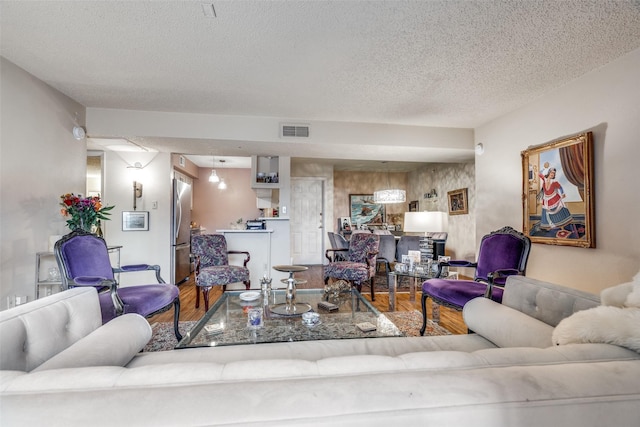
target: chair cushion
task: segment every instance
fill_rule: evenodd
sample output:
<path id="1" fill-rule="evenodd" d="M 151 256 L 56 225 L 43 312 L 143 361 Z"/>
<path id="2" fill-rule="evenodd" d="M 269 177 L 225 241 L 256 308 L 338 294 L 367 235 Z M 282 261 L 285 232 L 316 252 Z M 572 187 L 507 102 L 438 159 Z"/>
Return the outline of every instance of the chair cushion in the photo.
<path id="1" fill-rule="evenodd" d="M 369 269 L 367 264 L 347 261 L 336 261 L 325 266 L 324 271 L 324 278 L 337 278 L 354 282 L 354 283 L 359 284 L 369 279 Z"/>
<path id="2" fill-rule="evenodd" d="M 233 265 L 225 265 L 223 266 L 212 266 L 201 268 L 196 280 L 196 284 L 203 287 L 224 285 L 232 283 L 248 281 L 250 277 L 249 271 L 246 267 Z"/>
<path id="3" fill-rule="evenodd" d="M 422 284 L 422 292 L 427 294 L 437 299 L 445 301 L 448 303 L 461 308 L 469 301 L 475 298 L 484 296 L 487 288 L 486 284 L 474 281 L 460 280 L 434 279 L 429 279 Z M 497 302 L 502 302 L 503 289 L 498 287 L 494 287 L 492 299 Z"/>
<path id="4" fill-rule="evenodd" d="M 147 285 L 124 287 L 118 287 L 118 293 L 125 306 L 124 313 L 136 313 L 146 317 L 155 312 L 169 306 L 179 295 L 179 289 L 172 285 L 152 284 Z M 99 297 L 102 314 L 103 324 L 116 317 L 115 309 L 109 292 L 102 292 Z"/>

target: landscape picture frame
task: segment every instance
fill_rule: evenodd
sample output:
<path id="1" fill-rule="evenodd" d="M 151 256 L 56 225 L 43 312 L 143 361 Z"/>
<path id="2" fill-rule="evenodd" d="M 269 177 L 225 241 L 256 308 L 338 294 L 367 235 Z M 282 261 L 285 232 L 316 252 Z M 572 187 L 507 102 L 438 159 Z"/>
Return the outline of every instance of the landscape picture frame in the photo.
<path id="1" fill-rule="evenodd" d="M 521 152 L 522 168 L 523 233 L 530 238 L 533 243 L 590 248 L 595 248 L 595 218 L 593 150 L 593 132 L 586 132 L 529 148 Z"/>
<path id="2" fill-rule="evenodd" d="M 385 204 L 375 203 L 374 200 L 373 194 L 350 194 L 349 197 L 350 215 L 352 228 L 372 224 L 381 224 L 385 222 L 386 216 Z"/>
<path id="3" fill-rule="evenodd" d="M 449 215 L 457 215 L 468 214 L 468 189 L 466 188 L 450 191 L 447 193 L 448 199 Z"/>
<path id="4" fill-rule="evenodd" d="M 122 231 L 149 231 L 149 211 L 122 211 Z"/>

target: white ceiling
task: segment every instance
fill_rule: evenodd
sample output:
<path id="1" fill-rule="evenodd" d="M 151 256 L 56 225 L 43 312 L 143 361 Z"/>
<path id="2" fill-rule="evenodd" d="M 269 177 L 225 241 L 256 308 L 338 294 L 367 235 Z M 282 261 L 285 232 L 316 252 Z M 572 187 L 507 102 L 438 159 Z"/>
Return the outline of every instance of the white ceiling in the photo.
<path id="1" fill-rule="evenodd" d="M 572 0 L 548 1 L 253 1 L 1 1 L 0 6 L 1 32 L 0 51 L 3 56 L 85 106 L 122 109 L 276 117 L 313 121 L 338 121 L 426 126 L 474 128 L 524 105 L 640 46 L 640 1 Z M 214 5 L 215 17 L 203 13 Z M 172 151 L 181 152 L 179 139 Z"/>

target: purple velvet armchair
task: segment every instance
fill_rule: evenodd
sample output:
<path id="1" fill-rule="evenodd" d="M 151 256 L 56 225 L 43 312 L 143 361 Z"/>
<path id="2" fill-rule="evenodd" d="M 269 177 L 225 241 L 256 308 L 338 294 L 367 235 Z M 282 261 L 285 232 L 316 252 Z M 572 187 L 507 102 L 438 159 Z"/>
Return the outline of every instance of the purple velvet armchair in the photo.
<path id="1" fill-rule="evenodd" d="M 371 288 L 371 294 L 372 300 L 375 300 L 373 277 L 374 277 L 376 268 L 376 260 L 379 249 L 380 239 L 380 235 L 369 233 L 356 233 L 351 236 L 348 249 L 327 249 L 325 255 L 329 262 L 324 268 L 324 281 L 326 285 L 330 278 L 336 279 L 340 279 L 353 283 L 360 292 L 363 283 L 369 280 Z M 331 255 L 338 252 L 346 253 L 345 260 L 336 260 L 340 259 Z"/>
<path id="2" fill-rule="evenodd" d="M 461 310 L 467 302 L 476 297 L 484 297 L 492 299 L 497 302 L 502 302 L 503 289 L 508 275 L 524 275 L 530 251 L 531 243 L 528 237 L 508 226 L 484 236 L 481 240 L 477 262 L 472 262 L 461 260 L 455 260 L 439 263 L 436 278 L 427 280 L 422 284 L 422 305 L 423 325 L 420 332 L 423 336 L 427 325 L 426 299 L 430 297 L 434 303 L 459 310 Z M 467 267 L 475 269 L 474 280 L 452 280 L 440 278 L 443 267 Z"/>
<path id="3" fill-rule="evenodd" d="M 250 252 L 242 251 L 228 251 L 225 237 L 221 234 L 206 234 L 193 236 L 191 244 L 192 253 L 196 259 L 196 269 L 195 273 L 197 290 L 195 307 L 198 308 L 200 301 L 200 290 L 202 290 L 206 312 L 209 308 L 209 291 L 214 286 L 223 286 L 223 291 L 226 291 L 226 285 L 238 282 L 243 282 L 247 290 L 250 289 L 250 272 L 246 265 L 250 259 Z M 228 255 L 231 254 L 245 255 L 245 258 L 242 266 L 230 265 Z"/>
<path id="4" fill-rule="evenodd" d="M 119 268 L 112 268 L 106 243 L 102 238 L 81 230 L 75 230 L 55 243 L 55 254 L 62 278 L 64 288 L 69 288 L 83 286 L 92 286 L 98 289 L 103 324 L 124 313 L 137 313 L 146 318 L 168 310 L 174 306 L 174 327 L 175 335 L 178 341 L 182 339 L 178 326 L 180 308 L 179 291 L 175 285 L 165 283 L 160 274 L 160 267 L 156 265 L 150 265 L 144 264 L 123 266 Z M 114 274 L 146 270 L 154 271 L 158 283 L 123 287 L 119 287 Z"/>

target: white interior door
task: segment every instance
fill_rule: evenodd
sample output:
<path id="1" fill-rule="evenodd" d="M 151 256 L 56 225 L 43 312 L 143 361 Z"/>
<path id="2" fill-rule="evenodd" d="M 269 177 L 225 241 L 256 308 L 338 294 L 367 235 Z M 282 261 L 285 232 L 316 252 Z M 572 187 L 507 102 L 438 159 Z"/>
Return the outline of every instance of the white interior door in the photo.
<path id="1" fill-rule="evenodd" d="M 324 183 L 323 178 L 291 178 L 291 203 L 292 209 L 290 214 L 291 244 L 291 255 L 295 264 L 322 264 L 323 250 L 324 220 L 324 207 L 323 203 Z"/>

